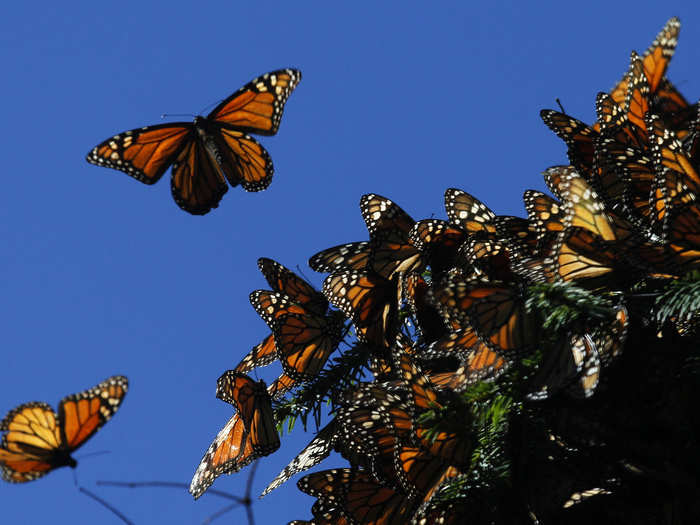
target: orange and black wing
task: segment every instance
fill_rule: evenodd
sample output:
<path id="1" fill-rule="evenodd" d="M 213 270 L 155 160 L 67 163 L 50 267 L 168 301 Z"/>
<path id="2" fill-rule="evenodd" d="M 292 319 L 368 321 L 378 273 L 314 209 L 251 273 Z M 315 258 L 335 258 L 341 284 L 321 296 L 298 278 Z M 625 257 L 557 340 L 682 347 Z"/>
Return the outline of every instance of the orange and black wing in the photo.
<path id="1" fill-rule="evenodd" d="M 23 404 L 9 412 L 0 423 L 0 430 L 6 432 L 0 444 L 0 473 L 4 480 L 15 483 L 27 482 L 43 476 L 55 468 L 66 465 L 76 465 L 65 450 L 57 415 L 51 407 L 45 403 L 39 402 L 32 402 Z"/>
<path id="2" fill-rule="evenodd" d="M 446 321 L 455 328 L 472 327 L 482 341 L 495 351 L 507 356 L 512 352 L 521 352 L 530 348 L 536 343 L 537 335 L 533 317 L 525 310 L 524 301 L 516 290 L 503 284 L 472 280 L 464 280 L 458 276 L 450 277 L 442 288 L 435 292 L 436 303 Z"/>
<path id="3" fill-rule="evenodd" d="M 216 121 L 237 131 L 262 135 L 274 135 L 278 130 L 287 99 L 301 79 L 301 71 L 293 69 L 283 69 L 267 73 L 253 80 L 223 101 L 207 116 L 208 120 Z"/>
<path id="4" fill-rule="evenodd" d="M 239 184 L 245 191 L 256 192 L 266 189 L 271 182 L 274 171 L 273 162 L 265 148 L 252 137 L 240 131 L 215 125 L 211 127 L 218 127 L 218 131 L 213 133 L 217 146 L 219 167 L 233 188 Z"/>
<path id="5" fill-rule="evenodd" d="M 292 301 L 287 295 L 283 293 L 264 290 L 255 290 L 248 296 L 251 304 L 259 315 L 273 331 L 277 327 L 276 320 L 282 316 L 291 313 L 303 314 L 308 311 L 302 306 Z"/>
<path id="6" fill-rule="evenodd" d="M 275 291 L 283 293 L 290 297 L 293 301 L 304 306 L 311 312 L 320 315 L 325 315 L 328 308 L 328 302 L 321 292 L 317 291 L 308 283 L 289 269 L 269 258 L 258 258 L 258 267 L 269 284 Z"/>
<path id="7" fill-rule="evenodd" d="M 85 391 L 65 397 L 59 404 L 58 413 L 63 442 L 71 452 L 80 447 L 115 414 L 121 404 L 128 389 L 128 379 L 123 376 L 112 376 L 94 387 Z"/>
<path id="8" fill-rule="evenodd" d="M 108 139 L 97 145 L 87 154 L 86 159 L 89 163 L 122 171 L 146 184 L 153 184 L 158 181 L 183 150 L 194 143 L 194 126 L 190 123 L 169 123 L 135 129 L 123 132 Z"/>
<path id="9" fill-rule="evenodd" d="M 370 248 L 369 263 L 370 267 L 383 277 L 390 279 L 395 275 L 422 269 L 424 265 L 420 251 L 409 241 L 409 233 L 415 222 L 405 211 L 389 199 L 375 194 L 367 194 L 362 196 L 360 203 L 361 212 L 370 235 Z"/>
<path id="10" fill-rule="evenodd" d="M 496 216 L 488 207 L 476 198 L 469 194 L 461 190 L 454 188 L 448 188 L 445 192 L 444 199 L 446 212 L 450 223 L 471 234 L 481 232 L 492 234 L 496 231 L 492 223 Z"/>
<path id="11" fill-rule="evenodd" d="M 332 304 L 338 308 L 352 321 L 355 326 L 358 338 L 362 341 L 382 347 L 389 347 L 393 342 L 398 327 L 397 308 L 397 287 L 394 281 L 390 281 L 371 271 L 347 271 L 333 273 L 324 280 L 323 292 Z"/>
<path id="12" fill-rule="evenodd" d="M 406 495 L 384 486 L 374 479 L 368 472 L 352 469 L 337 469 L 312 473 L 299 480 L 297 485 L 301 491 L 318 498 L 320 503 L 317 509 L 318 514 L 331 513 L 335 516 L 341 515 L 350 523 L 373 523 L 379 525 L 401 525 L 409 522 L 413 505 L 411 501 Z"/>
<path id="13" fill-rule="evenodd" d="M 672 17 L 665 25 L 641 58 L 644 73 L 652 92 L 656 92 L 664 77 L 666 70 L 675 50 L 680 29 L 680 20 L 676 17 Z M 623 79 L 615 86 L 611 92 L 611 96 L 617 104 L 622 104 L 625 100 L 628 89 L 629 76 L 625 75 Z"/>
<path id="14" fill-rule="evenodd" d="M 273 334 L 269 334 L 264 340 L 251 349 L 251 351 L 239 362 L 234 371 L 241 373 L 245 373 L 255 368 L 269 365 L 277 359 L 277 353 Z"/>
<path id="15" fill-rule="evenodd" d="M 370 248 L 368 241 L 359 241 L 331 247 L 315 254 L 309 260 L 309 266 L 315 271 L 328 273 L 340 270 L 360 270 L 366 268 L 369 260 Z"/>
<path id="16" fill-rule="evenodd" d="M 204 455 L 193 477 L 188 491 L 197 499 L 208 489 L 217 477 L 225 473 L 234 473 L 249 464 L 258 457 L 254 451 L 243 421 L 239 413 L 235 413 L 217 435 Z"/>
<path id="17" fill-rule="evenodd" d="M 217 435 L 204 455 L 192 479 L 189 490 L 195 499 L 199 498 L 220 475 L 235 473 L 259 457 L 270 453 L 279 448 L 279 437 L 274 425 L 270 399 L 262 382 L 256 383 L 246 376 L 233 371 L 229 371 L 220 377 L 217 383 L 217 397 L 228 402 L 235 400 L 235 405 L 241 410 L 233 415 Z"/>
<path id="18" fill-rule="evenodd" d="M 310 314 L 298 314 L 290 313 L 279 318 L 276 327 L 273 331 L 280 361 L 285 372 L 288 376 L 299 381 L 307 381 L 316 377 L 340 342 L 344 318 L 340 312 L 333 312 L 330 316 L 326 317 Z"/>
<path id="19" fill-rule="evenodd" d="M 212 209 L 217 207 L 222 197 L 228 191 L 228 186 L 222 175 L 218 165 L 200 140 L 192 140 L 186 144 L 185 148 L 178 154 L 172 168 L 171 188 L 172 196 L 180 208 L 194 215 L 204 215 Z"/>
<path id="20" fill-rule="evenodd" d="M 249 376 L 230 370 L 218 378 L 216 396 L 220 399 L 233 405 L 241 416 L 248 433 L 248 438 L 254 453 L 260 456 L 268 455 L 279 448 L 280 444 L 279 436 L 275 428 L 270 396 L 263 381 L 255 382 Z"/>
<path id="21" fill-rule="evenodd" d="M 568 156 L 572 165 L 586 175 L 590 175 L 595 158 L 594 140 L 599 134 L 595 129 L 576 119 L 565 114 L 551 110 L 541 110 L 540 115 L 545 124 L 561 138 L 568 145 Z"/>

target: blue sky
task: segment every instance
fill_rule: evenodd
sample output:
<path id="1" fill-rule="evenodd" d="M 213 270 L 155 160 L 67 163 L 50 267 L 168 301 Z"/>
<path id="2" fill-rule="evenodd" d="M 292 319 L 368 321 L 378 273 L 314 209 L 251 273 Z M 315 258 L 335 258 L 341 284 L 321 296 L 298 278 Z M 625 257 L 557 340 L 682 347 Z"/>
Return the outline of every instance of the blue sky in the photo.
<path id="1" fill-rule="evenodd" d="M 0 308 L 4 357 L 0 377 L 0 413 L 21 403 L 40 399 L 55 406 L 62 396 L 89 387 L 113 374 L 127 374 L 132 386 L 118 414 L 77 455 L 105 449 L 111 453 L 79 462 L 78 481 L 112 503 L 136 523 L 199 524 L 227 502 L 205 494 L 197 503 L 183 490 L 149 488 L 129 490 L 94 486 L 96 480 L 188 482 L 211 440 L 231 415 L 231 408 L 214 397 L 216 379 L 269 332 L 247 301 L 249 292 L 266 285 L 256 266 L 257 257 L 271 257 L 293 269 L 298 263 L 315 285 L 323 279 L 305 266 L 309 256 L 326 247 L 368 237 L 357 206 L 361 195 L 372 191 L 391 198 L 415 218 L 444 217 L 443 192 L 450 186 L 472 192 L 498 213 L 524 215 L 521 197 L 525 188 L 545 189 L 540 174 L 547 166 L 566 163 L 564 144 L 540 122 L 539 109 L 554 108 L 558 96 L 568 113 L 590 123 L 594 118 L 594 94 L 612 87 L 626 69 L 630 50 L 644 51 L 669 16 L 681 16 L 681 40 L 668 75 L 691 102 L 700 96 L 700 8 L 691 2 L 545 3 L 442 3 L 439 8 L 418 2 L 353 4 L 272 2 L 149 3 L 125 0 L 117 3 L 13 4 L 0 17 L 3 117 L 1 140 L 3 196 L 0 208 Z M 303 70 L 303 80 L 289 100 L 278 136 L 260 139 L 274 160 L 276 175 L 268 191 L 255 194 L 231 187 L 218 208 L 200 218 L 178 209 L 170 195 L 168 176 L 150 188 L 120 172 L 88 165 L 83 157 L 95 144 L 122 130 L 158 123 L 162 113 L 206 113 L 219 101 L 259 74 L 289 65 Z M 0 484 L 4 523 L 120 523 L 116 518 L 75 490 L 70 469 L 60 469 L 43 479 L 23 485 Z M 257 523 L 281 523 L 310 516 L 311 499 L 296 490 L 295 479 L 254 505 Z M 257 494 L 310 438 L 297 428 L 259 468 L 253 493 Z M 247 474 L 221 477 L 213 487 L 242 495 Z M 214 523 L 243 523 L 244 512 L 234 511 Z M 277 371 L 264 369 L 259 376 L 269 381 Z"/>

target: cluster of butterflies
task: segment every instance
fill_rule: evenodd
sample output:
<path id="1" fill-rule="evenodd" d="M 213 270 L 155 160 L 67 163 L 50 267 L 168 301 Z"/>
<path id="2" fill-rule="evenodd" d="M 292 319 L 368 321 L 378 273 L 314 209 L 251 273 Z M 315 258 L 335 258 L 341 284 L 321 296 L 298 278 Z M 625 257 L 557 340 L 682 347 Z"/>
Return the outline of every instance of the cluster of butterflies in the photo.
<path id="1" fill-rule="evenodd" d="M 374 194 L 363 195 L 359 205 L 370 239 L 329 247 L 309 259 L 311 269 L 327 274 L 321 292 L 277 262 L 261 258 L 259 265 L 272 290 L 253 291 L 249 300 L 272 332 L 218 382 L 217 397 L 234 405 L 236 412 L 212 443 L 192 479 L 190 491 L 197 499 L 221 473 L 231 473 L 280 447 L 271 402 L 317 377 L 352 325 L 359 344 L 367 349 L 367 364 L 374 381 L 358 382 L 333 400 L 333 418 L 263 492 L 268 493 L 298 473 L 311 468 L 335 450 L 351 463 L 349 468 L 315 472 L 298 480 L 299 489 L 315 498 L 312 520 L 291 523 L 458 523 L 464 518 L 456 503 L 432 501 L 442 483 L 467 472 L 474 443 L 467 424 L 438 432 L 423 425 L 420 414 L 445 408 L 445 399 L 481 381 L 494 381 L 544 346 L 543 330 L 533 312 L 526 308 L 525 289 L 540 283 L 568 283 L 590 290 L 620 291 L 643 279 L 672 280 L 698 267 L 700 252 L 700 212 L 695 197 L 700 194 L 700 104 L 689 104 L 665 76 L 679 34 L 679 20 L 672 17 L 643 56 L 632 54 L 630 69 L 612 91 L 597 95 L 598 122 L 589 126 L 561 112 L 542 111 L 544 122 L 566 141 L 571 165 L 547 168 L 543 176 L 554 197 L 529 189 L 524 196 L 527 218 L 497 215 L 472 195 L 456 188 L 445 191 L 446 219 L 415 220 L 390 199 Z M 573 328 L 564 339 L 544 347 L 544 355 L 537 373 L 528 380 L 526 400 L 534 402 L 559 396 L 582 400 L 594 395 L 606 368 L 623 353 L 630 316 L 621 294 L 611 294 L 621 298 L 606 321 Z M 244 374 L 278 360 L 284 373 L 268 387 Z M 572 505 L 584 497 L 572 495 Z"/>
<path id="2" fill-rule="evenodd" d="M 333 418 L 267 488 L 265 494 L 337 451 L 350 463 L 350 467 L 312 473 L 300 479 L 297 487 L 315 498 L 311 520 L 291 523 L 339 524 L 459 523 L 464 517 L 458 503 L 433 500 L 444 483 L 467 473 L 475 445 L 466 420 L 445 428 L 429 428 L 421 415 L 446 408 L 448 399 L 481 381 L 494 381 L 542 348 L 545 335 L 534 313 L 526 308 L 525 289 L 539 283 L 571 283 L 590 290 L 620 291 L 643 279 L 672 280 L 698 267 L 700 259 L 700 152 L 700 104 L 689 104 L 665 76 L 679 34 L 679 20 L 671 18 L 642 57 L 633 52 L 629 71 L 610 93 L 600 93 L 596 98 L 597 122 L 590 126 L 566 114 L 549 110 L 541 112 L 544 122 L 567 142 L 570 165 L 548 168 L 543 176 L 554 197 L 529 189 L 524 196 L 527 218 L 497 215 L 482 202 L 460 189 L 445 191 L 446 219 L 415 220 L 390 199 L 372 193 L 359 200 L 369 239 L 327 248 L 309 259 L 311 269 L 327 274 L 321 291 L 272 259 L 259 259 L 259 268 L 272 290 L 254 290 L 249 301 L 272 332 L 217 381 L 217 396 L 236 410 L 211 444 L 193 476 L 189 491 L 198 499 L 221 474 L 235 472 L 280 447 L 272 403 L 318 378 L 352 326 L 374 380 L 355 383 L 333 398 Z M 172 164 L 172 192 L 177 203 L 189 213 L 202 214 L 217 206 L 229 183 L 253 192 L 266 188 L 273 169 L 266 151 L 246 133 L 276 134 L 287 98 L 300 79 L 300 72 L 286 68 L 257 78 L 193 123 L 164 124 L 125 132 L 101 143 L 88 154 L 88 162 L 125 171 L 144 183 L 155 183 Z M 127 389 L 126 379 L 117 375 L 87 391 L 61 400 L 58 414 L 42 402 L 24 404 L 9 413 L 0 425 L 5 434 L 0 449 L 0 466 L 5 479 L 18 482 L 34 479 L 57 467 L 76 464 L 69 454 L 85 442 L 117 409 Z M 534 402 L 562 395 L 581 400 L 593 396 L 606 369 L 623 352 L 630 315 L 622 298 L 606 322 L 573 328 L 562 341 L 546 346 L 539 371 L 528 380 L 526 400 Z M 268 386 L 247 376 L 247 372 L 279 361 L 283 373 Z"/>

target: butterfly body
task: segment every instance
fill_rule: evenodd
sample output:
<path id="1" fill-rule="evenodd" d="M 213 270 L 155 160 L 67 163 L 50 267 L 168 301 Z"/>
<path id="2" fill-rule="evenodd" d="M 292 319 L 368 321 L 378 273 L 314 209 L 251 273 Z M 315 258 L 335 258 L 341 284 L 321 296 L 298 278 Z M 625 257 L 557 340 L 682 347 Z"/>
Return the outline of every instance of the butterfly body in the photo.
<path id="1" fill-rule="evenodd" d="M 147 185 L 155 184 L 172 165 L 171 189 L 175 201 L 183 209 L 192 214 L 202 215 L 217 207 L 229 184 L 234 187 L 240 184 L 247 191 L 257 192 L 266 189 L 270 184 L 274 170 L 269 154 L 249 133 L 260 135 L 274 135 L 278 130 L 285 102 L 301 78 L 299 70 L 284 69 L 268 73 L 253 80 L 224 100 L 207 116 L 196 115 L 193 122 L 177 122 L 143 127 L 123 132 L 104 141 L 93 148 L 85 157 L 89 163 L 122 171 Z"/>

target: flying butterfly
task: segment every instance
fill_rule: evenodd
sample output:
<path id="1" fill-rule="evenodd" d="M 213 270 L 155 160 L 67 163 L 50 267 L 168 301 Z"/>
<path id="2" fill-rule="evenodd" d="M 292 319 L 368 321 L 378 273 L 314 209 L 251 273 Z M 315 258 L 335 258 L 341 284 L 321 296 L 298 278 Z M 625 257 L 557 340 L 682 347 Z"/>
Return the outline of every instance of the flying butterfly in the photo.
<path id="1" fill-rule="evenodd" d="M 0 473 L 4 480 L 14 483 L 22 483 L 37 479 L 60 467 L 67 466 L 75 468 L 78 462 L 70 455 L 96 433 L 114 414 L 121 404 L 128 388 L 128 379 L 122 376 L 112 376 L 94 387 L 85 391 L 67 396 L 60 401 L 57 414 L 48 404 L 41 402 L 32 402 L 23 404 L 10 411 L 0 423 L 0 430 L 5 432 L 0 443 Z"/>
<path id="2" fill-rule="evenodd" d="M 228 188 L 227 182 L 234 187 L 239 184 L 247 191 L 261 191 L 269 186 L 273 173 L 273 165 L 268 153 L 249 133 L 261 135 L 277 134 L 286 101 L 300 80 L 302 72 L 292 69 L 282 69 L 265 74 L 253 80 L 224 100 L 206 117 L 197 116 L 192 123 L 180 122 L 153 125 L 126 131 L 107 139 L 93 148 L 85 157 L 89 163 L 119 170 L 146 184 L 155 184 L 172 164 L 171 190 L 174 200 L 183 210 L 196 215 L 204 215 L 217 206 Z"/>

